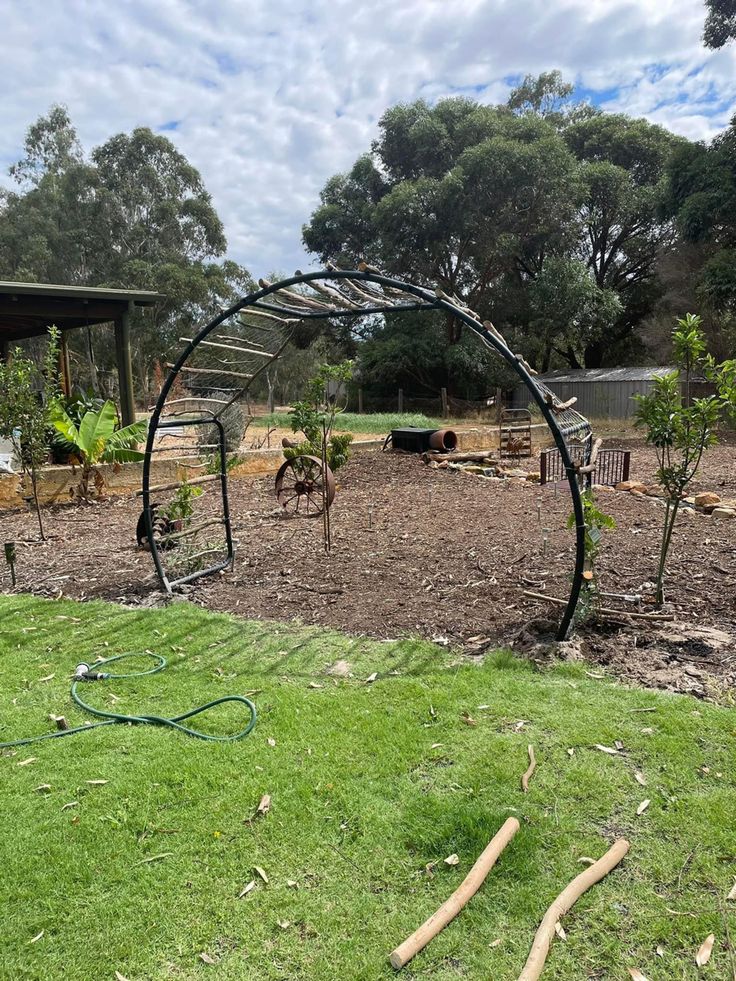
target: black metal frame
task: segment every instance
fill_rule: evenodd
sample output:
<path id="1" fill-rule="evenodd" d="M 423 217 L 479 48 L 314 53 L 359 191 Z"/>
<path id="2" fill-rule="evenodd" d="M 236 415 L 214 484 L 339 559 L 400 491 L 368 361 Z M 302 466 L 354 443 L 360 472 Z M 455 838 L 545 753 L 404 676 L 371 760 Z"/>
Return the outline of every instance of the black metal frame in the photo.
<path id="1" fill-rule="evenodd" d="M 526 363 L 509 348 L 499 333 L 488 329 L 470 313 L 447 297 L 433 293 L 429 290 L 370 270 L 346 270 L 330 269 L 297 275 L 263 287 L 243 298 L 210 321 L 182 351 L 165 381 L 150 420 L 144 463 L 142 492 L 146 525 L 149 541 L 154 542 L 150 506 L 150 468 L 155 432 L 164 424 L 159 421 L 169 392 L 180 370 L 200 343 L 229 318 L 250 307 L 303 320 L 361 317 L 372 313 L 396 313 L 424 310 L 443 311 L 463 323 L 488 347 L 496 351 L 511 367 L 525 384 L 548 425 L 561 456 L 570 491 L 575 518 L 576 554 L 570 594 L 558 630 L 558 639 L 566 638 L 570 630 L 582 587 L 585 555 L 585 527 L 582 499 L 575 466 L 568 452 L 565 437 L 581 431 L 590 432 L 590 425 L 582 416 L 574 420 L 564 434 L 554 410 L 546 400 L 552 394 L 535 382 Z M 355 309 L 340 307 L 323 311 L 306 309 L 293 300 L 271 302 L 266 299 L 286 288 L 321 280 L 337 281 L 346 280 L 377 285 L 387 290 L 416 297 L 416 302 L 393 303 L 376 295 L 376 304 Z M 229 515 L 225 522 L 230 544 L 228 560 L 174 582 L 179 583 L 212 574 L 232 563 L 233 555 Z M 164 587 L 169 592 L 174 584 L 167 580 L 156 547 L 152 545 L 155 566 Z M 221 471 L 223 501 L 227 503 L 227 465 L 223 457 Z M 215 421 L 224 409 L 210 415 L 210 421 Z M 193 420 L 191 424 L 207 421 Z"/>
<path id="2" fill-rule="evenodd" d="M 206 569 L 169 581 L 154 537 L 153 514 L 150 499 L 150 454 L 152 446 L 147 445 L 143 478 L 143 512 L 148 542 L 159 578 L 166 591 L 170 594 L 174 587 L 188 583 L 202 576 L 216 573 L 232 565 L 234 561 L 234 547 L 230 520 L 227 478 L 227 454 L 224 428 L 220 420 L 214 417 L 196 419 L 187 419 L 158 422 L 157 429 L 172 429 L 181 427 L 215 425 L 218 432 L 220 467 L 219 473 L 223 505 L 223 523 L 225 530 L 226 559 Z M 149 443 L 151 443 L 151 431 L 149 427 Z"/>

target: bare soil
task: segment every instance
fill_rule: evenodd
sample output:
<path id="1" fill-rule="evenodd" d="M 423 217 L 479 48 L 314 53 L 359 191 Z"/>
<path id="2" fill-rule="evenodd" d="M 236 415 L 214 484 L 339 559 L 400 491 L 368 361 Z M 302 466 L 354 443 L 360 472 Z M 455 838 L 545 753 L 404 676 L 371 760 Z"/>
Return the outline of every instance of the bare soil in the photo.
<path id="1" fill-rule="evenodd" d="M 357 455 L 338 475 L 339 490 L 332 511 L 332 551 L 324 553 L 321 519 L 286 518 L 275 503 L 272 478 L 231 479 L 229 492 L 237 545 L 236 568 L 185 588 L 188 601 L 248 617 L 293 620 L 383 638 L 414 634 L 458 647 L 472 657 L 499 645 L 511 645 L 535 658 L 544 657 L 560 608 L 523 595 L 527 589 L 565 598 L 574 559 L 572 534 L 565 527 L 571 504 L 565 485 L 541 487 L 528 482 L 494 483 L 470 474 L 429 468 L 413 455 L 374 452 Z M 667 607 L 673 622 L 627 621 L 627 617 L 590 618 L 561 650 L 565 656 L 582 656 L 620 676 L 645 685 L 728 699 L 736 692 L 736 521 L 685 511 L 677 524 L 668 569 Z M 3 539 L 18 541 L 17 589 L 42 595 L 105 599 L 136 606 L 164 601 L 149 555 L 134 543 L 139 501 L 119 499 L 90 506 L 59 506 L 45 510 L 49 543 L 22 543 L 36 534 L 30 511 L 3 514 Z M 654 499 L 601 490 L 598 504 L 616 519 L 617 529 L 605 535 L 598 563 L 599 587 L 610 593 L 646 592 L 655 575 L 664 507 Z M 731 441 L 708 452 L 696 488 L 714 490 L 724 498 L 736 498 L 736 446 Z M 617 439 L 608 443 L 633 449 L 632 478 L 653 481 L 654 453 L 639 440 Z M 215 490 L 196 501 L 197 521 L 219 506 Z M 637 608 L 615 598 L 605 602 L 623 611 Z M 0 588 L 10 592 L 10 576 L 3 565 Z"/>

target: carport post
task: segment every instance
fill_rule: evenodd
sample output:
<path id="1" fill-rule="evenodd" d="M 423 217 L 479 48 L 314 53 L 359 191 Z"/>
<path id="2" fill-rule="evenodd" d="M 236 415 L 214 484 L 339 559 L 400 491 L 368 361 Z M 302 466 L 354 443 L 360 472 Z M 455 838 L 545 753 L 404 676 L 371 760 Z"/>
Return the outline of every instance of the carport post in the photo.
<path id="1" fill-rule="evenodd" d="M 117 369 L 119 381 L 121 417 L 123 426 L 131 425 L 135 420 L 135 408 L 133 394 L 133 387 L 130 345 L 130 316 L 134 303 L 130 301 L 127 307 L 115 321 L 115 342 Z"/>

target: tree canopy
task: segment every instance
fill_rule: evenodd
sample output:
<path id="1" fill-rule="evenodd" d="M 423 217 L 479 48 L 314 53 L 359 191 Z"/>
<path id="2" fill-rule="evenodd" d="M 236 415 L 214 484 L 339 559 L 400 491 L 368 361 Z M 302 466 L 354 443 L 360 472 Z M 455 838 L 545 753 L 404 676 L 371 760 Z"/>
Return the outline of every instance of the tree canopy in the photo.
<path id="1" fill-rule="evenodd" d="M 666 164 L 679 140 L 661 127 L 625 116 L 604 114 L 587 104 L 572 101 L 572 89 L 556 71 L 524 79 L 504 105 L 486 106 L 465 98 L 444 99 L 432 106 L 423 100 L 390 108 L 380 120 L 379 137 L 348 173 L 334 175 L 321 191 L 320 204 L 303 230 L 305 246 L 323 259 L 352 264 L 362 257 L 395 274 L 444 288 L 515 336 L 517 348 L 537 367 L 548 368 L 555 357 L 573 366 L 598 366 L 626 355 L 636 345 L 635 329 L 657 301 L 656 257 L 673 241 L 673 220 L 664 209 Z M 458 341 L 459 328 L 450 322 L 447 340 Z"/>
<path id="2" fill-rule="evenodd" d="M 217 308 L 253 286 L 248 273 L 236 263 L 222 259 L 227 247 L 223 227 L 199 173 L 167 138 L 144 128 L 116 135 L 85 156 L 66 108 L 56 105 L 28 129 L 22 158 L 9 169 L 19 190 L 0 192 L 0 279 L 105 287 L 149 289 L 165 293 L 168 299 L 152 316 L 139 313 L 132 333 L 138 388 L 147 394 L 154 363 L 176 345 L 181 330 L 202 321 Z M 112 344 L 95 344 L 91 335 L 71 341 L 78 348 L 86 340 L 87 379 L 96 384 L 98 372 L 112 367 Z"/>
<path id="3" fill-rule="evenodd" d="M 707 15 L 704 28 L 703 39 L 707 47 L 717 49 L 722 47 L 732 40 L 736 39 L 736 0 L 706 0 Z"/>

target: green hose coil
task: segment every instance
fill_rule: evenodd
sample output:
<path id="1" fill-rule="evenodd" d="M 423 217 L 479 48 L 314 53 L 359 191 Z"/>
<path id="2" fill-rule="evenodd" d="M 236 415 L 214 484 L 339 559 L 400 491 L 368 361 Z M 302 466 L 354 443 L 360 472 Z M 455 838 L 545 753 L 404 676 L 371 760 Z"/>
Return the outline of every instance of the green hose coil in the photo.
<path id="1" fill-rule="evenodd" d="M 116 724 L 155 725 L 168 727 L 193 737 L 211 742 L 235 742 L 247 736 L 255 726 L 257 717 L 256 708 L 251 700 L 241 695 L 226 695 L 171 718 L 154 715 L 143 715 L 135 716 L 101 710 L 90 705 L 82 699 L 78 692 L 79 684 L 90 684 L 89 680 L 75 678 L 71 686 L 71 698 L 78 707 L 102 721 L 9 742 L 0 742 L 0 749 L 22 746 L 44 740 L 62 737 L 92 730 L 104 726 Z M 94 668 L 98 675 L 97 680 L 115 680 L 135 678 L 156 674 L 164 670 L 168 662 L 163 656 L 148 651 L 144 653 L 129 652 L 113 656 L 95 663 Z M 182 722 L 226 702 L 238 702 L 246 706 L 250 716 L 247 726 L 241 731 L 229 736 L 211 735 L 181 724 Z M 119 674 L 110 673 L 99 670 L 105 665 L 122 660 L 129 657 L 151 657 L 156 663 L 148 670 Z"/>

